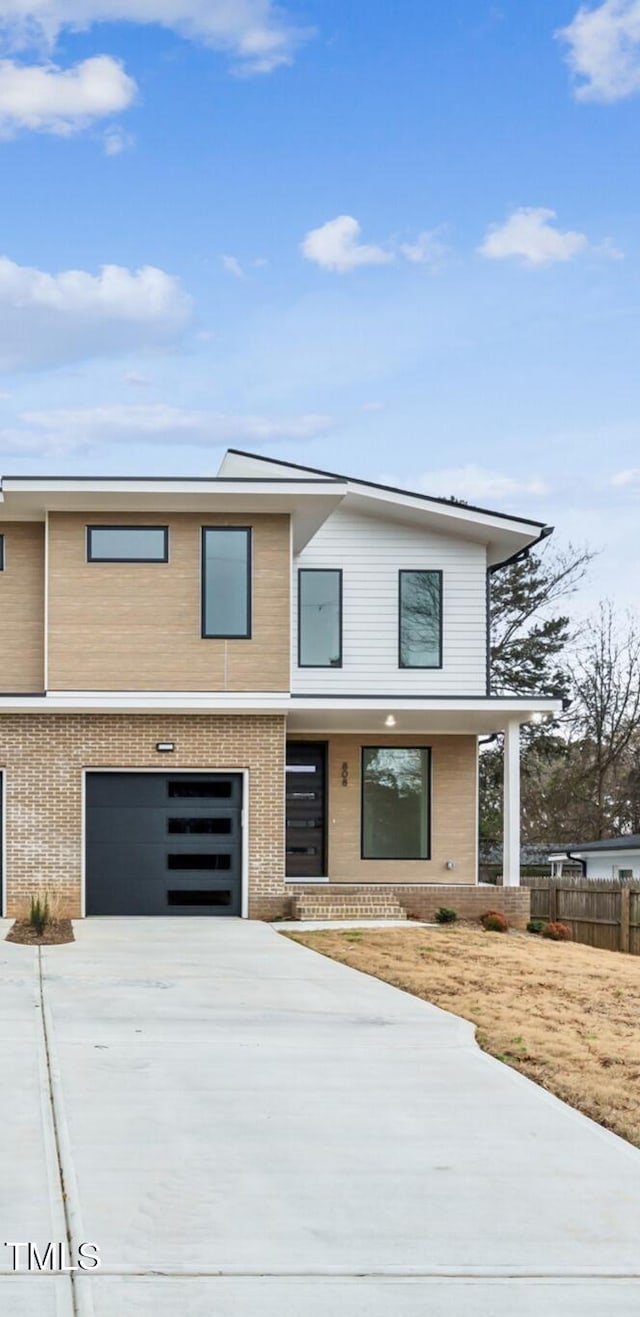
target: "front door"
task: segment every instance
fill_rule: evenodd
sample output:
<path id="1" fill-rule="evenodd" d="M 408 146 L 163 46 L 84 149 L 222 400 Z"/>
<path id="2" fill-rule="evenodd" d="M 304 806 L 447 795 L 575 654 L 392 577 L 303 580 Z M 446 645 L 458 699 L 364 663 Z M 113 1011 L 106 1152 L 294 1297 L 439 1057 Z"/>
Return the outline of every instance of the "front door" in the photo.
<path id="1" fill-rule="evenodd" d="M 305 879 L 326 876 L 326 745 L 322 742 L 292 742 L 287 742 L 286 786 L 286 877 Z"/>

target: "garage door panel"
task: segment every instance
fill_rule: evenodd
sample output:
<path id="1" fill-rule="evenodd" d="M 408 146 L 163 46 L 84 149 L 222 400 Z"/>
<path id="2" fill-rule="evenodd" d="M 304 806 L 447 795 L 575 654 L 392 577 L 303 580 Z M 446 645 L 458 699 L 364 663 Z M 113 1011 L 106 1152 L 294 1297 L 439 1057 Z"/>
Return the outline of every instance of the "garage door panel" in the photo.
<path id="1" fill-rule="evenodd" d="M 88 914 L 174 915 L 178 914 L 239 915 L 241 910 L 242 839 L 241 830 L 242 780 L 238 774 L 187 774 L 183 781 L 178 774 L 112 773 L 87 773 L 86 873 L 86 906 Z"/>
<path id="2" fill-rule="evenodd" d="M 181 845 L 201 846 L 206 837 L 208 846 L 240 844 L 241 830 L 241 813 L 237 810 L 213 811 L 209 810 L 177 812 L 173 809 L 146 808 L 141 819 L 141 809 L 129 803 L 127 807 L 89 808 L 87 815 L 87 841 L 89 845 L 113 842 L 114 837 L 129 844 L 146 843 L 175 847 Z"/>

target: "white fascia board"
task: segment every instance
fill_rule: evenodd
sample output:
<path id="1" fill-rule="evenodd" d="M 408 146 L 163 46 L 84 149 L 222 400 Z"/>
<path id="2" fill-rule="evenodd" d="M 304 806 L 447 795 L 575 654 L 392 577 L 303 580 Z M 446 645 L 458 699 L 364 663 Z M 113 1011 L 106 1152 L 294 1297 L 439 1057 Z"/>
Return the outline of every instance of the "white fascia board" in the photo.
<path id="1" fill-rule="evenodd" d="M 77 512 L 89 517 L 93 514 L 111 514 L 132 515 L 143 512 L 166 516 L 173 512 L 211 513 L 230 512 L 244 516 L 259 512 L 290 515 L 293 523 L 295 553 L 300 552 L 346 495 L 346 483 L 329 478 L 320 480 L 249 479 L 173 480 L 63 478 L 56 480 L 5 477 L 2 484 L 3 504 L 0 520 L 44 521 L 48 513 Z"/>
<path id="2" fill-rule="evenodd" d="M 345 505 L 370 516 L 389 516 L 423 524 L 438 532 L 486 544 L 488 565 L 493 566 L 536 543 L 545 528 L 544 523 L 499 516 L 492 513 L 464 507 L 460 504 L 423 500 L 415 496 L 370 489 L 355 482 L 348 484 Z"/>
<path id="3" fill-rule="evenodd" d="M 305 478 L 321 480 L 330 476 L 347 484 L 347 506 L 371 516 L 389 516 L 425 524 L 434 529 L 484 543 L 487 547 L 488 566 L 494 566 L 536 542 L 545 528 L 545 523 L 529 518 L 522 518 L 416 493 L 326 472 L 266 457 L 228 450 L 218 471 L 235 478 L 243 472 L 252 477 L 271 471 L 291 480 Z"/>
<path id="4" fill-rule="evenodd" d="M 235 713 L 286 713 L 290 706 L 290 696 L 285 692 L 255 692 L 235 694 L 203 692 L 150 692 L 138 691 L 94 692 L 86 691 L 74 692 L 64 691 L 35 696 L 19 695 L 0 695 L 0 712 L 49 713 L 96 712 L 100 713 L 117 712 L 143 713 L 150 712 Z"/>

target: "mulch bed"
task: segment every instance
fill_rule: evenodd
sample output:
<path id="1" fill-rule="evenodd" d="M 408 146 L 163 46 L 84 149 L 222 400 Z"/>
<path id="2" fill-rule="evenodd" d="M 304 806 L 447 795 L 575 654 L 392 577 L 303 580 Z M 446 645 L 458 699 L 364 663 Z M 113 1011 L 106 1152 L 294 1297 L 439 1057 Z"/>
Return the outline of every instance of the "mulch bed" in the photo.
<path id="1" fill-rule="evenodd" d="M 69 943 L 75 940 L 71 921 L 67 919 L 51 919 L 43 933 L 39 935 L 28 920 L 16 920 L 6 936 L 5 940 L 18 943 L 33 945 L 53 945 Z"/>

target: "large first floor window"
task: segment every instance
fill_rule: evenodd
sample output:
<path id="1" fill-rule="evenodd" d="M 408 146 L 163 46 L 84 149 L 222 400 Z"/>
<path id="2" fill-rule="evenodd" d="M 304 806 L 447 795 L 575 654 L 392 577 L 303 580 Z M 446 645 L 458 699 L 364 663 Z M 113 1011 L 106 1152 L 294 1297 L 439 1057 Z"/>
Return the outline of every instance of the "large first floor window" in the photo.
<path id="1" fill-rule="evenodd" d="M 298 661 L 300 667 L 340 667 L 342 663 L 342 574 L 341 570 L 301 569 L 298 575 L 299 594 L 298 615 L 299 634 Z"/>
<path id="2" fill-rule="evenodd" d="M 251 530 L 247 527 L 220 527 L 203 527 L 202 536 L 202 635 L 206 638 L 249 638 L 251 634 Z"/>
<path id="3" fill-rule="evenodd" d="M 426 747 L 367 747 L 362 749 L 362 859 L 415 860 L 428 859 L 430 854 L 430 750 Z"/>
<path id="4" fill-rule="evenodd" d="M 399 667 L 404 668 L 438 668 L 442 666 L 442 572 L 438 570 L 401 570 L 399 574 Z"/>

